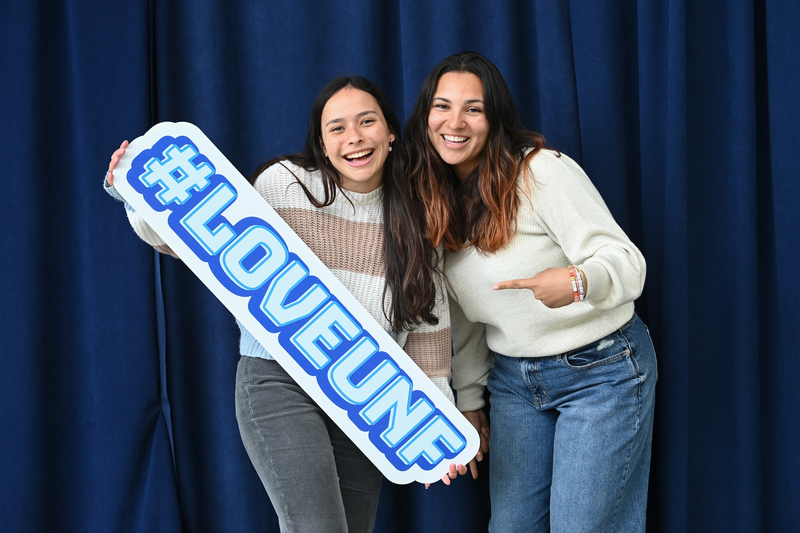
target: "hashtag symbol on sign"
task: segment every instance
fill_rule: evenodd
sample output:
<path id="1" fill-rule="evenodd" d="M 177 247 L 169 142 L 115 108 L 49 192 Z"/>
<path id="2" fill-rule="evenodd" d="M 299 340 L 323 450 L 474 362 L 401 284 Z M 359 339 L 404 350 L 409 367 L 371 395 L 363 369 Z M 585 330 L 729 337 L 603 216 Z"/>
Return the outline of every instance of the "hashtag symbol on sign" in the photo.
<path id="1" fill-rule="evenodd" d="M 209 179 L 215 172 L 211 166 L 204 162 L 197 166 L 191 161 L 199 154 L 193 146 L 187 145 L 182 149 L 173 144 L 164 151 L 164 159 L 152 158 L 144 165 L 147 170 L 139 179 L 150 188 L 159 183 L 163 189 L 155 195 L 164 206 L 176 202 L 181 205 L 190 198 L 192 188 L 200 192 L 210 183 Z"/>

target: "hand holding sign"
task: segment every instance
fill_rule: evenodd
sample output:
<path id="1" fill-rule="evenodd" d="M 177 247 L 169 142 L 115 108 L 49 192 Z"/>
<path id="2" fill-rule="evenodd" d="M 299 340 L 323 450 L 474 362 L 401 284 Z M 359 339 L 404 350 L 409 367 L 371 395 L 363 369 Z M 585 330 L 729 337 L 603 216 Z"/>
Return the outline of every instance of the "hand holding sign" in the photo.
<path id="1" fill-rule="evenodd" d="M 109 185 L 113 185 L 113 172 L 119 162 L 120 159 L 124 154 L 129 144 L 130 143 L 126 140 L 121 143 L 120 148 L 117 149 L 112 155 L 108 171 L 106 175 L 106 179 Z"/>

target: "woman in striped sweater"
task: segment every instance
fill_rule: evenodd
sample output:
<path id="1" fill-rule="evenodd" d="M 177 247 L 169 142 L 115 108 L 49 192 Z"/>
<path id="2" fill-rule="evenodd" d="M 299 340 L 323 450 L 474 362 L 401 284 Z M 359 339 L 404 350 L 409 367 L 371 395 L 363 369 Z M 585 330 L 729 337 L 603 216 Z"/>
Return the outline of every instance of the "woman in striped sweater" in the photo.
<path id="1" fill-rule="evenodd" d="M 360 76 L 334 79 L 322 90 L 312 109 L 304 152 L 266 161 L 250 178 L 253 186 L 444 393 L 452 400 L 453 396 L 449 386 L 451 350 L 448 307 L 438 271 L 440 257 L 426 240 L 420 215 L 413 207 L 411 192 L 404 176 L 406 151 L 399 139 L 400 125 L 385 95 L 373 84 Z M 236 413 L 244 445 L 278 515 L 282 532 L 369 532 L 373 529 L 382 479 L 380 472 L 297 384 L 241 324 L 240 359 L 236 379 Z M 165 243 L 133 212 L 128 215 L 137 234 L 162 252 L 171 253 Z M 110 172 L 116 165 L 128 143 L 124 143 L 111 159 Z"/>

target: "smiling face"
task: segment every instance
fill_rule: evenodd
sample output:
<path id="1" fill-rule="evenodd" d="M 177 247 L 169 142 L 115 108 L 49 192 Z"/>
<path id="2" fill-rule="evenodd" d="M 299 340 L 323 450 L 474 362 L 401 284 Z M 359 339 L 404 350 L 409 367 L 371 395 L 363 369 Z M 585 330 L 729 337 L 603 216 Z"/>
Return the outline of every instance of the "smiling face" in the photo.
<path id="1" fill-rule="evenodd" d="M 389 151 L 390 142 L 395 141 L 395 135 L 390 132 L 386 121 L 378 103 L 375 98 L 366 92 L 350 87 L 345 87 L 334 94 L 324 106 L 321 119 L 322 133 L 321 143 L 324 154 L 341 176 L 343 189 L 363 193 L 373 191 L 381 185 L 383 178 L 383 170 Z"/>
<path id="2" fill-rule="evenodd" d="M 456 72 L 449 72 L 440 76 L 432 101 L 428 119 L 428 133 L 430 141 L 443 160 L 452 167 L 459 179 L 464 180 L 477 165 L 483 153 L 488 137 L 489 125 L 485 112 L 483 85 L 479 77 L 472 73 Z"/>

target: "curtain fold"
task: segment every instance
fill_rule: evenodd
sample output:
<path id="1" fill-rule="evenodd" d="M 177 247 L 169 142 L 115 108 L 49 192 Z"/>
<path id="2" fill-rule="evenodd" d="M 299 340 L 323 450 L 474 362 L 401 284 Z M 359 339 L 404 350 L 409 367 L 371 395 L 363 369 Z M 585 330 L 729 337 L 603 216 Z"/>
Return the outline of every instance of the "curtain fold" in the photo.
<path id="1" fill-rule="evenodd" d="M 638 2 L 638 97 L 640 113 L 638 146 L 641 165 L 642 250 L 646 253 L 648 269 L 646 291 L 636 307 L 646 310 L 646 318 L 657 349 L 659 372 L 651 477 L 648 531 L 689 531 L 687 487 L 689 454 L 688 420 L 689 412 L 688 381 L 691 349 L 689 341 L 688 239 L 687 170 L 686 11 L 684 2 L 673 1 L 668 3 Z M 674 493 L 675 487 L 684 487 L 680 496 Z"/>

